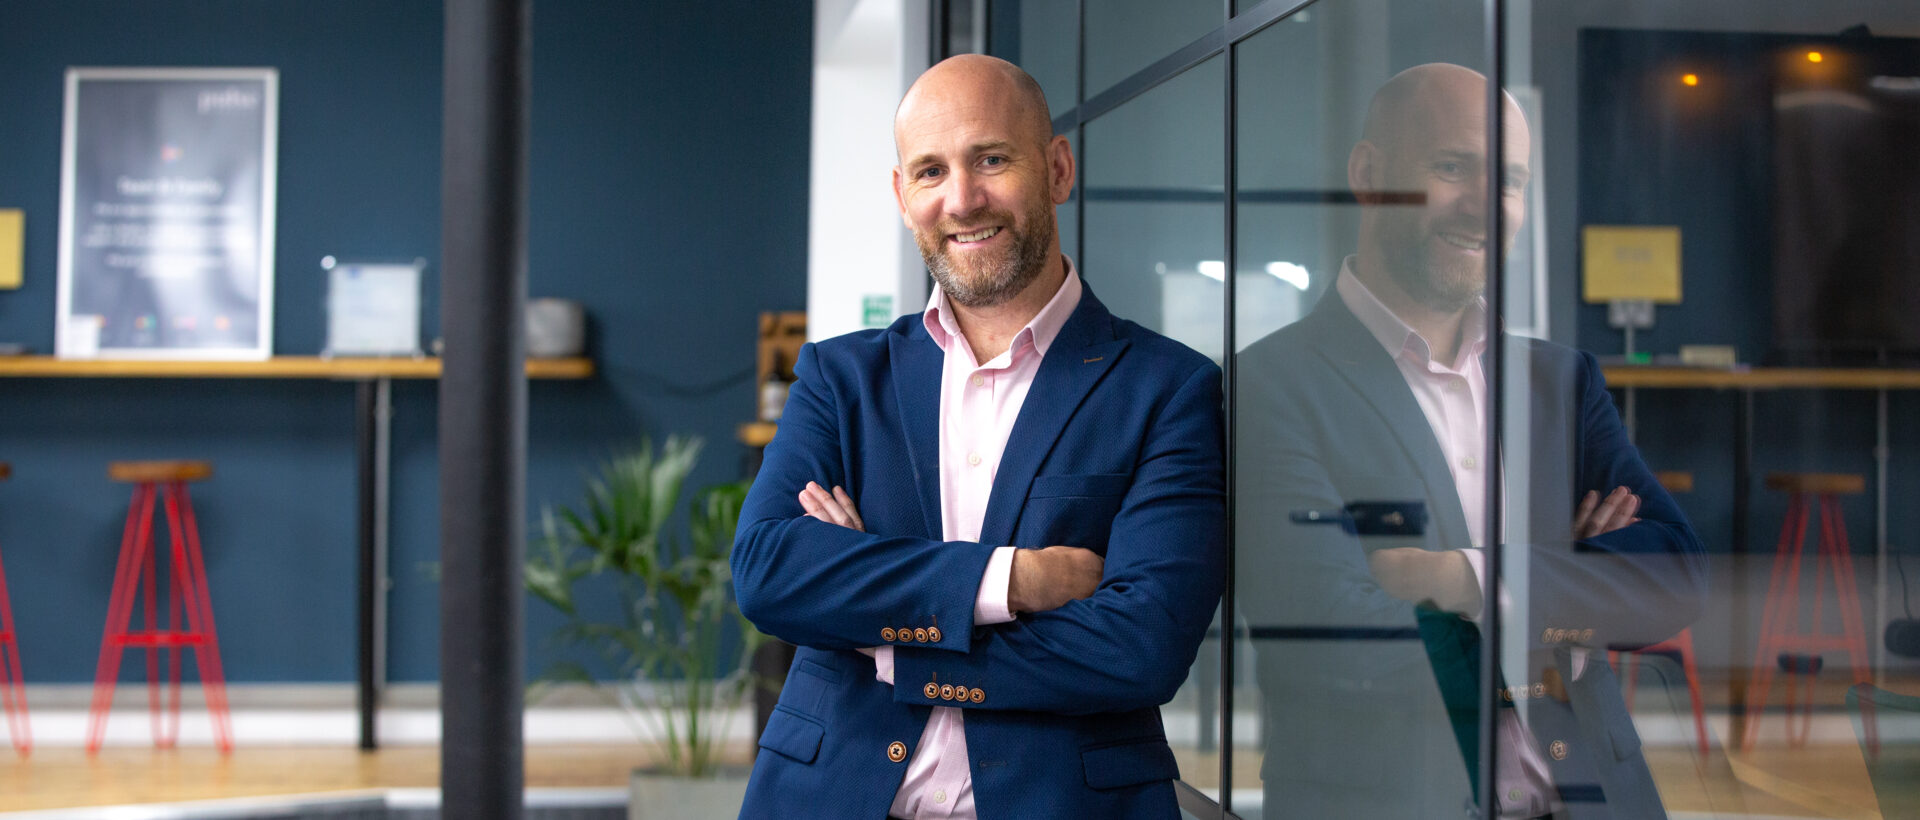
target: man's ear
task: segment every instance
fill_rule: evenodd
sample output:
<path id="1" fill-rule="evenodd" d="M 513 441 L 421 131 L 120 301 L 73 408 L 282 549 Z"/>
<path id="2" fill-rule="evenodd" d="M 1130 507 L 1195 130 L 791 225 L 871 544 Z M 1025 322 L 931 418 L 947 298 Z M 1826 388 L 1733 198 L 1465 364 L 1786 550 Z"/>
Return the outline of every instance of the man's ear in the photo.
<path id="1" fill-rule="evenodd" d="M 906 204 L 904 199 L 903 176 L 901 168 L 897 166 L 892 169 L 891 175 L 892 189 L 901 217 L 904 226 L 910 230 L 914 227 L 909 217 Z"/>
<path id="2" fill-rule="evenodd" d="M 1048 141 L 1046 153 L 1049 172 L 1049 185 L 1053 203 L 1057 205 L 1063 204 L 1070 198 L 1077 172 L 1071 145 L 1065 136 L 1056 135 Z"/>
<path id="3" fill-rule="evenodd" d="M 1367 140 L 1362 140 L 1354 145 L 1350 153 L 1347 169 L 1348 184 L 1358 201 L 1364 205 L 1375 204 L 1375 194 L 1381 187 L 1379 176 L 1381 168 L 1380 152 L 1377 146 Z"/>

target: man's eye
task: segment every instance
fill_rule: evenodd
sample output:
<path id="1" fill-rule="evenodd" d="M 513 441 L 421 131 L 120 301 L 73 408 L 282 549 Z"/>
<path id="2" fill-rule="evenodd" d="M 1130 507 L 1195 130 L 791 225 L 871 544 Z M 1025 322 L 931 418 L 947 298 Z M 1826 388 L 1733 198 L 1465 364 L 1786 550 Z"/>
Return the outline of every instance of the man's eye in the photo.
<path id="1" fill-rule="evenodd" d="M 982 164 L 989 167 L 997 167 L 1006 163 L 1006 158 L 998 156 L 989 156 L 982 159 Z"/>
<path id="2" fill-rule="evenodd" d="M 916 176 L 921 179 L 931 179 L 936 177 L 941 173 L 941 169 L 936 167 L 930 167 L 921 170 Z"/>
<path id="3" fill-rule="evenodd" d="M 1443 176 L 1452 177 L 1460 176 L 1464 171 L 1462 164 L 1457 162 L 1439 162 L 1434 167 L 1436 172 Z"/>

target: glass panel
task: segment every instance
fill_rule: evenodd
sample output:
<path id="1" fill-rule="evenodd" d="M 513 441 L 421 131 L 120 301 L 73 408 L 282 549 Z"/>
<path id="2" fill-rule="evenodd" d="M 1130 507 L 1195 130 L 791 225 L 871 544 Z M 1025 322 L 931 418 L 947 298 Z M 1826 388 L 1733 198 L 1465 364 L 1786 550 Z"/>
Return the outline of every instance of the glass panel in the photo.
<path id="1" fill-rule="evenodd" d="M 991 53 L 1021 66 L 1039 82 L 1047 98 L 1052 117 L 1056 118 L 1074 108 L 1078 102 L 1079 28 L 1076 3 L 1045 0 L 994 0 L 991 6 Z"/>
<path id="2" fill-rule="evenodd" d="M 1092 98 L 1116 83 L 1223 25 L 1225 20 L 1224 7 L 1219 0 L 1101 0 L 1085 3 L 1086 59 L 1086 96 Z"/>
<path id="3" fill-rule="evenodd" d="M 1563 713 L 1576 721 L 1535 734 L 1565 743 L 1550 769 L 1572 808 L 1617 816 L 1920 816 L 1920 737 L 1908 697 L 1920 692 L 1920 648 L 1897 639 L 1912 623 L 1905 605 L 1915 515 L 1910 497 L 1920 405 L 1911 392 L 1858 389 L 1881 379 L 1910 379 L 1920 358 L 1920 169 L 1911 158 L 1920 128 L 1920 15 L 1911 3 L 1808 4 L 1781 0 L 1706 0 L 1685 5 L 1632 0 L 1603 4 L 1515 3 L 1505 57 L 1536 148 L 1523 228 L 1508 270 L 1507 327 L 1531 327 L 1566 347 L 1518 341 L 1509 347 L 1503 431 L 1507 511 L 1501 572 L 1510 594 L 1502 613 L 1502 669 L 1553 670 L 1571 705 L 1549 696 L 1526 702 L 1542 726 Z M 1637 506 L 1610 520 L 1581 516 L 1582 499 L 1625 487 Z"/>
<path id="4" fill-rule="evenodd" d="M 1220 359 L 1223 332 L 1224 198 L 1224 59 L 1216 58 L 1187 71 L 1085 126 L 1080 177 L 1084 197 L 1085 251 L 1080 265 L 1087 285 L 1111 311 Z M 1220 651 L 1217 639 L 1204 642 L 1193 670 L 1173 702 L 1163 708 L 1163 720 L 1184 780 L 1210 794 L 1217 793 L 1219 765 L 1217 727 Z"/>
<path id="5" fill-rule="evenodd" d="M 1236 605 L 1248 644 L 1237 654 L 1251 670 L 1234 702 L 1258 731 L 1235 733 L 1233 811 L 1247 818 L 1461 817 L 1473 811 L 1481 732 L 1492 690 L 1480 669 L 1479 589 L 1469 551 L 1482 540 L 1483 469 L 1483 405 L 1489 389 L 1472 341 L 1488 326 L 1475 298 L 1486 268 L 1484 81 L 1474 71 L 1484 52 L 1478 4 L 1407 2 L 1323 2 L 1244 41 L 1237 52 L 1235 469 Z"/>

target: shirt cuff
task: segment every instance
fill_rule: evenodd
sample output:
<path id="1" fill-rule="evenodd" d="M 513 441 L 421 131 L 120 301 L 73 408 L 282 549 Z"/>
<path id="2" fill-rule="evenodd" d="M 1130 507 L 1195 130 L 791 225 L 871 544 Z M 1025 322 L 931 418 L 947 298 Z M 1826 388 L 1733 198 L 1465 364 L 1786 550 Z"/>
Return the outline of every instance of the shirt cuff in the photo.
<path id="1" fill-rule="evenodd" d="M 860 650 L 873 655 L 876 668 L 876 680 L 892 686 L 894 682 L 894 647 L 889 645 L 876 648 L 870 651 L 866 649 Z"/>
<path id="2" fill-rule="evenodd" d="M 987 625 L 1012 622 L 1016 619 L 1009 607 L 1009 598 L 1011 570 L 1016 547 L 1004 546 L 995 549 L 983 574 L 976 598 L 974 616 L 974 625 Z"/>

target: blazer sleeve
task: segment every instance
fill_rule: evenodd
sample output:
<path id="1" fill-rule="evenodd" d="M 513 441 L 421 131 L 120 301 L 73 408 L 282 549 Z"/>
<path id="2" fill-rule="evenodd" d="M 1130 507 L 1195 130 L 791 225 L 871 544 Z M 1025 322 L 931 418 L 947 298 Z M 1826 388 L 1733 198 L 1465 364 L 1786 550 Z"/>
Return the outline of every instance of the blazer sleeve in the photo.
<path id="1" fill-rule="evenodd" d="M 828 487 L 849 484 L 843 455 L 853 444 L 846 430 L 859 398 L 836 389 L 854 381 L 837 379 L 824 367 L 816 345 L 803 345 L 779 429 L 745 501 L 731 559 L 736 596 L 743 614 L 760 630 L 793 644 L 821 649 L 850 649 L 884 645 L 881 629 L 952 624 L 933 646 L 951 651 L 964 648 L 980 581 L 993 549 L 977 543 L 865 533 L 808 517 L 796 497 L 809 480 Z M 886 502 L 885 492 L 913 493 L 912 476 L 905 476 L 904 488 L 856 488 L 866 518 L 874 518 L 872 505 Z"/>
<path id="2" fill-rule="evenodd" d="M 1627 436 L 1595 358 L 1580 351 L 1576 367 L 1581 412 L 1576 497 L 1591 489 L 1604 493 L 1623 485 L 1641 499 L 1637 523 L 1593 538 L 1529 545 L 1530 575 L 1533 584 L 1530 641 L 1535 646 L 1578 644 L 1597 649 L 1637 647 L 1667 639 L 1697 619 L 1702 611 L 1707 575 L 1702 543 L 1677 504 L 1657 480 Z"/>
<path id="3" fill-rule="evenodd" d="M 1157 706 L 1171 700 L 1191 666 L 1216 609 L 1225 581 L 1225 542 L 1222 392 L 1220 370 L 1209 362 L 1189 375 L 1153 419 L 1140 449 L 1133 482 L 1113 520 L 1102 582 L 1092 596 L 1046 612 L 1026 614 L 1011 623 L 973 628 L 971 644 L 963 654 L 903 645 L 895 649 L 895 700 L 918 705 L 950 705 L 973 709 L 1026 710 L 1066 714 L 1086 714 Z M 980 701 L 951 702 L 928 696 L 927 683 L 961 685 L 981 693 Z"/>

